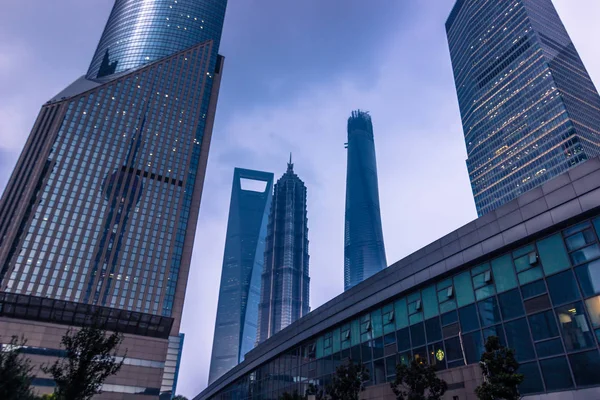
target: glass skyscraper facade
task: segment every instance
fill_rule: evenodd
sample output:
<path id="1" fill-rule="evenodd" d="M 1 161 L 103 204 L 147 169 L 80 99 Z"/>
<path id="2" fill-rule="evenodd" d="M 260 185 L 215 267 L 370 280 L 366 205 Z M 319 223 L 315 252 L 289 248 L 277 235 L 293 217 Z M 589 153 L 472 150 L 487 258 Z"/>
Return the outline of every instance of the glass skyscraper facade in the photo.
<path id="1" fill-rule="evenodd" d="M 446 23 L 446 27 L 468 156 L 467 165 L 478 215 L 483 215 L 581 162 L 600 154 L 600 98 L 551 1 L 547 0 L 498 1 L 492 0 L 458 0 Z"/>
<path id="2" fill-rule="evenodd" d="M 291 156 L 286 172 L 275 184 L 273 198 L 268 222 L 261 291 L 261 299 L 259 310 L 257 342 L 261 342 L 305 315 L 309 313 L 309 293 L 310 289 L 308 244 L 307 193 L 306 186 L 294 171 Z"/>
<path id="3" fill-rule="evenodd" d="M 211 61 L 213 65 L 219 48 L 227 1 L 223 0 L 201 0 L 197 1 L 183 0 L 117 0 L 115 3 L 87 73 L 87 79 L 94 79 L 120 73 L 160 59 L 186 49 L 196 44 L 209 40 L 213 41 L 214 54 Z"/>
<path id="4" fill-rule="evenodd" d="M 0 291 L 7 293 L 6 301 L 17 298 L 35 310 L 21 316 L 27 319 L 40 318 L 48 322 L 78 325 L 81 315 L 96 309 L 106 310 L 108 326 L 116 327 L 114 321 L 135 321 L 124 331 L 145 336 L 178 338 L 181 315 L 214 117 L 223 61 L 217 50 L 227 1 L 148 1 L 116 0 L 87 77 L 80 78 L 44 105 L 0 201 Z M 175 374 L 165 369 L 162 382 L 150 391 L 174 387 Z M 73 312 L 43 314 L 45 301 L 50 309 L 61 306 Z M 112 50 L 111 58 L 102 65 L 96 65 L 98 54 L 107 54 L 106 49 Z M 184 14 L 190 25 L 181 23 Z"/>
<path id="5" fill-rule="evenodd" d="M 212 382 L 244 360 L 244 355 L 254 347 L 257 336 L 258 312 L 261 290 L 261 276 L 263 269 L 268 220 L 273 196 L 273 173 L 235 168 L 234 173 L 221 279 L 209 376 L 209 382 Z"/>
<path id="6" fill-rule="evenodd" d="M 348 121 L 347 165 L 345 220 L 344 253 L 344 290 L 347 290 L 383 269 L 387 266 L 381 221 L 376 159 L 372 122 L 370 115 L 365 111 L 353 111 Z"/>

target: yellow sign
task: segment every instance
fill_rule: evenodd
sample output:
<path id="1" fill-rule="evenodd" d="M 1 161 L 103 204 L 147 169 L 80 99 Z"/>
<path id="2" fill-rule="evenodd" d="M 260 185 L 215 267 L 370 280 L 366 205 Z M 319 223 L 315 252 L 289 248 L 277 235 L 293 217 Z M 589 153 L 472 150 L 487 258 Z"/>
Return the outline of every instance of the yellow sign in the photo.
<path id="1" fill-rule="evenodd" d="M 437 350 L 436 354 L 435 354 L 438 361 L 442 361 L 445 357 L 445 354 L 443 350 L 442 349 L 438 349 L 440 350 Z"/>

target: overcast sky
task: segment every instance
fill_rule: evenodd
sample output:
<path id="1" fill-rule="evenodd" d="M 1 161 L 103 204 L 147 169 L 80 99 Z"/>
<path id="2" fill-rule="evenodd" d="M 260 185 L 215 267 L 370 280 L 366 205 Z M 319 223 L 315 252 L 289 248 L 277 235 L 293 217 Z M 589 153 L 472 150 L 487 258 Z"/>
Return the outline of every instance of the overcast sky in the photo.
<path id="1" fill-rule="evenodd" d="M 293 154 L 296 171 L 308 186 L 308 205 L 312 310 L 343 291 L 343 245 L 346 121 L 352 109 L 360 108 L 371 112 L 375 131 L 382 218 L 388 263 L 394 262 L 477 217 L 465 167 L 466 156 L 444 26 L 454 0 L 229 0 L 221 49 L 226 60 L 182 324 L 186 337 L 178 391 L 191 398 L 206 387 L 212 343 L 233 170 L 235 166 L 272 171 L 278 178 L 285 170 L 290 150 Z M 113 0 L 23 0 L 4 2 L 0 19 L 0 190 L 4 187 L 41 105 L 76 78 L 85 73 L 111 8 Z M 598 51 L 600 0 L 553 0 L 594 82 L 600 83 L 600 57 Z"/>

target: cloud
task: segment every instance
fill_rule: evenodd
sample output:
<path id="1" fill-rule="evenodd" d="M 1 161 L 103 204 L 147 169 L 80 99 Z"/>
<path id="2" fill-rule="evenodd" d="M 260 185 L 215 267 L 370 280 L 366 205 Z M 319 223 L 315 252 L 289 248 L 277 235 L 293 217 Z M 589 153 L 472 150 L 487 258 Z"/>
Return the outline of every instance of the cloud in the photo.
<path id="1" fill-rule="evenodd" d="M 278 178 L 285 170 L 289 151 L 294 153 L 295 169 L 308 186 L 308 209 L 311 264 L 311 304 L 314 309 L 343 290 L 343 238 L 346 156 L 343 144 L 346 140 L 346 121 L 352 109 L 370 110 L 374 122 L 383 226 L 388 262 L 392 263 L 476 217 L 466 169 L 463 136 L 443 24 L 455 0 L 428 2 L 372 1 L 364 8 L 364 0 L 282 2 L 274 0 L 230 2 L 221 50 L 227 57 L 187 292 L 182 329 L 187 334 L 179 380 L 179 391 L 191 398 L 206 386 L 212 342 L 233 171 L 235 166 L 273 171 Z M 41 105 L 62 87 L 84 73 L 112 4 L 104 0 L 65 0 L 66 6 L 57 8 L 54 2 L 38 2 L 35 14 L 18 2 L 7 3 L 6 14 L 13 16 L 0 26 L 0 184 L 2 189 Z M 600 27 L 595 21 L 600 9 L 598 0 L 553 0 L 593 79 L 600 82 L 600 58 L 596 50 Z"/>
<path id="2" fill-rule="evenodd" d="M 193 380 L 181 375 L 180 388 L 183 393 L 196 394 L 205 387 L 208 372 L 229 199 L 232 171 L 235 166 L 272 171 L 278 178 L 284 171 L 289 152 L 293 151 L 295 170 L 308 187 L 309 246 L 311 258 L 311 305 L 313 309 L 343 291 L 343 242 L 346 166 L 346 122 L 351 110 L 358 108 L 369 110 L 373 118 L 378 164 L 382 215 L 388 262 L 393 262 L 476 217 L 464 163 L 465 151 L 447 51 L 438 51 L 446 46 L 442 27 L 433 26 L 434 22 L 419 15 L 412 24 L 380 44 L 378 52 L 382 56 L 375 60 L 369 74 L 351 73 L 341 74 L 331 73 L 329 83 L 307 82 L 300 92 L 277 103 L 252 106 L 232 112 L 225 121 L 219 121 L 212 145 L 190 281 L 195 290 L 188 290 L 182 330 L 193 340 L 184 351 L 182 371 L 193 371 Z M 412 62 L 406 62 L 407 54 L 411 54 Z"/>
<path id="3" fill-rule="evenodd" d="M 206 386 L 209 364 L 233 166 L 270 170 L 278 177 L 283 173 L 289 150 L 294 153 L 295 170 L 307 185 L 311 272 L 311 304 L 314 309 L 343 290 L 343 238 L 346 156 L 343 144 L 346 140 L 346 122 L 351 110 L 358 108 L 369 110 L 373 118 L 377 156 L 382 217 L 388 262 L 393 263 L 475 218 L 476 214 L 465 164 L 466 153 L 444 28 L 444 23 L 453 2 L 447 1 L 437 8 L 413 7 L 409 18 L 397 25 L 392 34 L 372 43 L 370 54 L 376 54 L 363 69 L 323 70 L 324 79 L 303 81 L 301 88 L 291 88 L 284 78 L 271 83 L 279 93 L 288 93 L 268 102 L 256 101 L 228 110 L 225 118 L 218 117 L 209 163 L 190 281 L 184 314 L 183 329 L 188 334 L 179 383 L 180 392 L 196 395 Z M 558 9 L 592 76 L 600 76 L 592 30 L 600 31 L 595 25 L 578 26 L 577 19 L 586 12 L 586 6 L 600 7 L 591 0 L 575 6 L 569 0 L 555 0 Z M 234 91 L 225 84 L 220 103 L 225 105 Z M 303 73 L 292 68 L 290 74 Z"/>

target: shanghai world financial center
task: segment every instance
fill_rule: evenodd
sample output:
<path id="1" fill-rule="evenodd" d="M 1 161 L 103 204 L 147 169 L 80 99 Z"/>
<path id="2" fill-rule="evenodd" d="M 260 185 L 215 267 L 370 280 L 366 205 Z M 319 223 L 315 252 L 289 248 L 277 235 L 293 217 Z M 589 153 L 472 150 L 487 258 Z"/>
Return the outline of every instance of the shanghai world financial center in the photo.
<path id="1" fill-rule="evenodd" d="M 83 326 L 92 314 L 97 315 L 107 329 L 124 332 L 127 355 L 118 377 L 110 377 L 103 386 L 103 396 L 169 395 L 174 393 L 181 347 L 180 322 L 223 62 L 218 53 L 227 0 L 158 0 L 150 1 L 116 0 L 86 76 L 79 78 L 43 106 L 0 201 L 0 334 L 30 337 L 28 348 L 34 355 L 54 355 L 66 326 Z M 45 390 L 54 384 L 47 376 L 37 375 L 32 384 Z"/>

